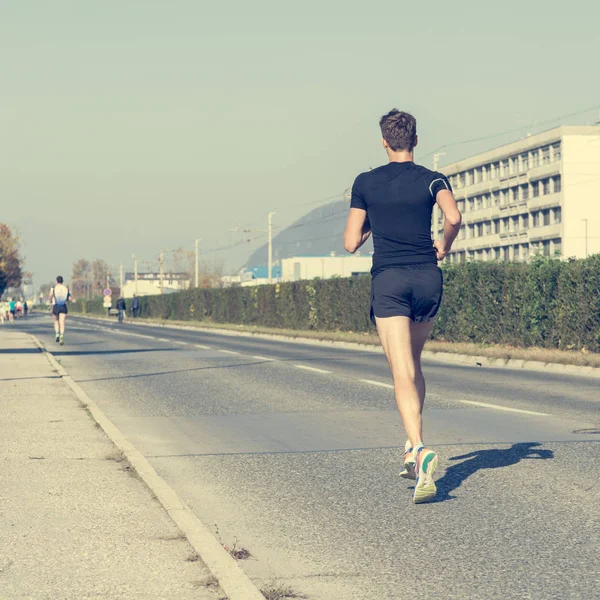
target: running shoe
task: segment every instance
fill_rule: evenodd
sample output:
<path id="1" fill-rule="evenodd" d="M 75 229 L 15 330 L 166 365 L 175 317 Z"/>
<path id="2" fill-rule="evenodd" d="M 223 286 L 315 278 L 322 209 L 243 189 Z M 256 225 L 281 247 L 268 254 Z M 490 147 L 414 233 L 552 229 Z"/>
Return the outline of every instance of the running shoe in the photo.
<path id="1" fill-rule="evenodd" d="M 64 345 L 64 335 L 60 335 L 60 345 Z"/>
<path id="2" fill-rule="evenodd" d="M 415 459 L 412 446 L 408 439 L 405 445 L 404 460 L 404 469 L 401 471 L 400 476 L 405 479 L 416 480 Z"/>
<path id="3" fill-rule="evenodd" d="M 58 334 L 56 334 L 55 338 L 55 342 L 58 343 L 60 342 L 60 335 Z"/>
<path id="4" fill-rule="evenodd" d="M 435 497 L 437 490 L 433 477 L 438 465 L 438 456 L 434 451 L 424 448 L 420 448 L 417 452 L 415 457 L 417 477 L 413 495 L 413 503 L 423 503 L 431 501 Z"/>

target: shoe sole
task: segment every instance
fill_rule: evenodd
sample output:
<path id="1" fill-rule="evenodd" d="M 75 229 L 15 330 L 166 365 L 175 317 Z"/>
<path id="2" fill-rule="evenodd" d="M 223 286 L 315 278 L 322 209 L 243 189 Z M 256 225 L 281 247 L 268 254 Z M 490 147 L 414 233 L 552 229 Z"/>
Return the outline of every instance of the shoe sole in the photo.
<path id="1" fill-rule="evenodd" d="M 416 480 L 415 466 L 415 462 L 408 462 L 404 464 L 404 470 L 400 473 L 400 477 L 411 480 Z"/>
<path id="2" fill-rule="evenodd" d="M 430 452 L 425 456 L 413 495 L 413 503 L 425 503 L 430 501 L 435 497 L 437 490 L 433 477 L 438 465 L 438 456 L 434 452 Z"/>

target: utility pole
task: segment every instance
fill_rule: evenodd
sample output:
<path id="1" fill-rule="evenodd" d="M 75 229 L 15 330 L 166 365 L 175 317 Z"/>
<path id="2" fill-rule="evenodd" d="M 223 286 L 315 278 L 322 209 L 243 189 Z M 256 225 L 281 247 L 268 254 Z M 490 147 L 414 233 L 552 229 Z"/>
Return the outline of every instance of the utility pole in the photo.
<path id="1" fill-rule="evenodd" d="M 164 251 L 162 250 L 160 251 L 159 262 L 159 276 L 160 288 L 160 292 L 161 296 L 163 294 L 164 282 L 163 259 L 164 261 Z"/>
<path id="2" fill-rule="evenodd" d="M 588 219 L 586 218 L 581 220 L 585 223 L 585 258 L 588 258 Z"/>
<path id="3" fill-rule="evenodd" d="M 120 266 L 120 294 L 119 292 L 120 297 L 123 297 L 123 293 L 124 275 L 124 267 L 122 263 Z"/>
<path id="4" fill-rule="evenodd" d="M 437 171 L 439 167 L 439 160 L 441 156 L 446 156 L 446 151 L 442 151 L 438 153 L 434 153 L 433 158 L 433 171 Z"/>
<path id="5" fill-rule="evenodd" d="M 436 202 L 434 203 L 433 214 L 433 227 L 432 225 L 433 233 L 433 238 L 434 240 L 438 238 L 438 225 L 440 217 L 440 209 Z M 433 171 L 437 171 L 439 167 L 439 158 L 447 153 L 444 151 L 433 154 Z"/>
<path id="6" fill-rule="evenodd" d="M 199 238 L 195 240 L 195 287 L 198 288 L 199 286 L 199 243 L 201 240 L 201 238 Z"/>
<path id="7" fill-rule="evenodd" d="M 272 269 L 273 265 L 272 244 L 272 218 L 276 213 L 271 211 L 268 215 L 268 283 L 271 284 L 272 282 Z"/>
<path id="8" fill-rule="evenodd" d="M 131 255 L 134 263 L 134 289 L 136 296 L 138 293 L 138 261 L 135 255 Z"/>

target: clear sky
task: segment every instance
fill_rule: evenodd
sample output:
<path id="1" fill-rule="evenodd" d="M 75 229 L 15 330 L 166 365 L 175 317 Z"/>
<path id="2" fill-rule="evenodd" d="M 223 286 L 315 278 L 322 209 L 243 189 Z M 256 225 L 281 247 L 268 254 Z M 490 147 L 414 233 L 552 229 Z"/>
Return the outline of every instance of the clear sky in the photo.
<path id="1" fill-rule="evenodd" d="M 0 134 L 0 220 L 20 228 L 28 264 L 38 285 L 60 272 L 70 278 L 72 260 L 101 258 L 131 268 L 131 253 L 152 261 L 162 247 L 192 247 L 198 236 L 205 250 L 233 244 L 244 236 L 228 231 L 235 226 L 265 228 L 268 211 L 276 211 L 275 223 L 282 228 L 322 201 L 342 194 L 359 172 L 383 162 L 377 119 L 394 106 L 416 114 L 421 142 L 415 158 L 431 166 L 430 151 L 447 144 L 448 152 L 441 164 L 551 125 L 539 123 L 600 104 L 598 1 L 529 0 L 430 2 L 307 0 L 292 3 L 279 0 L 236 1 L 178 0 L 0 0 Z M 224 258 L 230 268 L 241 264 L 256 244 L 206 254 L 211 258 Z M 565 119 L 570 123 L 590 123 L 600 118 L 597 110 Z M 455 142 L 515 130 L 511 134 L 468 145 L 452 146 Z"/>

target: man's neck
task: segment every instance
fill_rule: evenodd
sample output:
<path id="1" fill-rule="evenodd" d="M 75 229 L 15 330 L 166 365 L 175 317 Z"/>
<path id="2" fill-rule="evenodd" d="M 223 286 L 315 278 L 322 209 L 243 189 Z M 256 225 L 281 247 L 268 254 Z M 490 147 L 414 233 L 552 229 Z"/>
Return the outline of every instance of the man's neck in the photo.
<path id="1" fill-rule="evenodd" d="M 406 162 L 413 162 L 413 151 L 408 151 L 404 150 L 398 151 L 394 151 L 387 149 L 388 158 L 390 163 L 393 162 L 403 163 Z"/>

